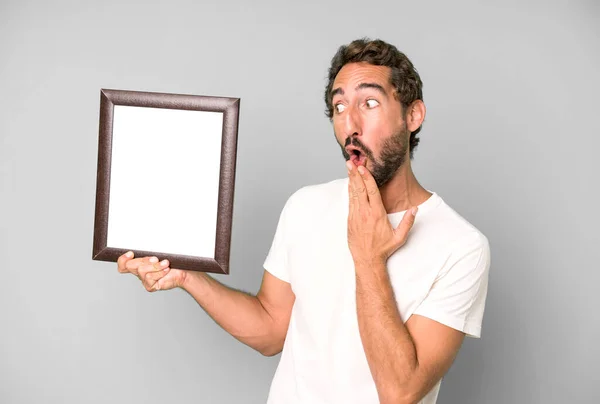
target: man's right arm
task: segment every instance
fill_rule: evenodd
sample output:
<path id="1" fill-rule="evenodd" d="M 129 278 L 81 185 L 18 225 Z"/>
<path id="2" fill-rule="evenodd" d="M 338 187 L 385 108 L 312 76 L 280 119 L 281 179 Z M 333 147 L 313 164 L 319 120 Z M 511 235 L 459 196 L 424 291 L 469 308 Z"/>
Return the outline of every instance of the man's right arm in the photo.
<path id="1" fill-rule="evenodd" d="M 118 268 L 120 273 L 131 273 L 137 276 L 148 291 L 164 290 L 179 287 L 187 291 L 215 322 L 235 338 L 266 356 L 271 356 L 281 352 L 287 331 L 295 296 L 289 283 L 283 281 L 272 275 L 268 271 L 264 271 L 261 287 L 256 296 L 227 287 L 206 273 L 170 268 L 168 261 L 159 262 L 153 257 L 133 259 L 133 255 L 125 254 L 118 259 Z"/>
<path id="2" fill-rule="evenodd" d="M 289 284 L 264 271 L 261 287 L 256 296 L 232 289 L 222 284 L 206 273 L 189 271 L 182 286 L 218 324 L 235 338 L 266 356 L 271 356 L 281 352 L 287 331 L 295 296 Z"/>

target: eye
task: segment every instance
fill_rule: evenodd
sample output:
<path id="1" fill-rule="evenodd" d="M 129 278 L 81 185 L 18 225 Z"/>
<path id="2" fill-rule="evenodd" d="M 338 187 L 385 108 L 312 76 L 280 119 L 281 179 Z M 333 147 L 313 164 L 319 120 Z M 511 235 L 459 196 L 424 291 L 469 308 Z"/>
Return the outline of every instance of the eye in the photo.
<path id="1" fill-rule="evenodd" d="M 344 111 L 346 107 L 343 104 L 339 103 L 334 106 L 336 112 L 339 113 L 343 112 Z"/>
<path id="2" fill-rule="evenodd" d="M 365 101 L 368 108 L 374 108 L 379 105 L 379 102 L 373 99 L 369 99 Z"/>

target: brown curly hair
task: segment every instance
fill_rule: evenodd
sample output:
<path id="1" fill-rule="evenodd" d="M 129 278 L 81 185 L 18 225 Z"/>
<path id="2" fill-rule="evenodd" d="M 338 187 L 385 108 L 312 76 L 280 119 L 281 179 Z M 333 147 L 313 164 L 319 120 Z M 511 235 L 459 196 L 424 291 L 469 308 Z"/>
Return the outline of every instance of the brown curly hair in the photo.
<path id="1" fill-rule="evenodd" d="M 328 74 L 328 83 L 325 90 L 326 116 L 331 120 L 333 116 L 333 109 L 331 92 L 335 78 L 344 65 L 349 63 L 366 62 L 375 65 L 391 67 L 390 82 L 396 90 L 394 96 L 401 104 L 405 113 L 409 105 L 416 100 L 423 100 L 422 89 L 423 84 L 418 73 L 406 55 L 398 50 L 395 46 L 378 39 L 372 40 L 362 38 L 353 41 L 349 44 L 341 46 L 332 59 Z M 410 152 L 410 158 L 413 159 L 413 151 L 421 140 L 416 137 L 421 130 L 421 126 L 411 133 L 409 142 Z"/>

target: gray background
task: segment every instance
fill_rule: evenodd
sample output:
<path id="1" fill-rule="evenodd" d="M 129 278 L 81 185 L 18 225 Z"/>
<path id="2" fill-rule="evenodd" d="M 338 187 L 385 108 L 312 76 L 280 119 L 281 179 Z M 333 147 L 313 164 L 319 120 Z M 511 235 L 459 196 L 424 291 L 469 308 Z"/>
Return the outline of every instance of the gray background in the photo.
<path id="1" fill-rule="evenodd" d="M 279 213 L 287 197 L 301 186 L 345 176 L 344 163 L 323 110 L 322 94 L 329 62 L 338 46 L 362 35 L 387 40 L 406 52 L 421 73 L 428 113 L 414 163 L 416 176 L 486 234 L 492 243 L 492 267 L 482 340 L 467 340 L 442 386 L 439 403 L 598 403 L 599 320 L 598 225 L 598 100 L 600 59 L 598 2 L 478 4 L 474 2 L 316 2 L 174 1 L 162 4 L 109 0 L 94 2 L 1 1 L 0 7 L 0 280 L 0 403 L 264 403 L 279 357 L 266 358 L 228 336 L 182 291 L 148 294 L 134 276 L 117 274 L 116 264 L 91 261 L 96 176 L 99 88 L 108 88 L 241 97 L 231 276 L 216 276 L 230 286 L 256 293 Z M 133 198 L 160 197 L 161 187 L 132 191 Z M 148 156 L 148 164 L 160 164 L 160 156 Z"/>

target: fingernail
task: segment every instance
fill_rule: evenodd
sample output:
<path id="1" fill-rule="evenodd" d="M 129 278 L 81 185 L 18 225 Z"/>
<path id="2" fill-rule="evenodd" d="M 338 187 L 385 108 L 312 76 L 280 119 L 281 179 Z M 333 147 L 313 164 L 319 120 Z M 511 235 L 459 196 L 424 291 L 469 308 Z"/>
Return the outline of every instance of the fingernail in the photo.
<path id="1" fill-rule="evenodd" d="M 152 263 L 154 263 L 158 262 L 158 258 L 154 257 L 153 257 L 148 260 Z"/>
<path id="2" fill-rule="evenodd" d="M 411 211 L 414 217 L 415 216 L 416 216 L 418 209 L 418 207 L 413 207 Z"/>
<path id="3" fill-rule="evenodd" d="M 347 169 L 350 171 L 352 171 L 353 167 L 353 163 L 352 162 L 348 160 L 346 163 Z"/>
<path id="4" fill-rule="evenodd" d="M 171 268 L 167 267 L 162 270 L 166 272 Z"/>
<path id="5" fill-rule="evenodd" d="M 363 166 L 359 166 L 358 169 L 358 170 L 361 175 L 365 173 L 365 171 L 363 170 L 365 170 Z"/>
<path id="6" fill-rule="evenodd" d="M 163 260 L 161 263 L 161 266 L 167 265 L 168 261 L 167 263 L 167 260 Z"/>
<path id="7" fill-rule="evenodd" d="M 131 258 L 133 257 L 133 253 L 134 252 L 130 251 L 125 254 L 127 256 L 125 257 Z"/>

